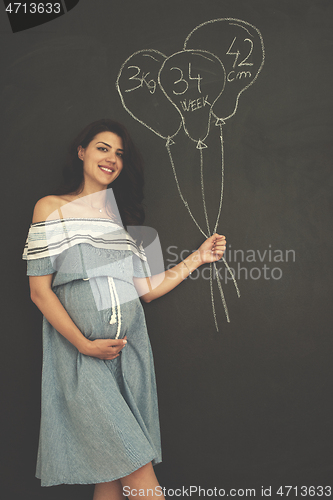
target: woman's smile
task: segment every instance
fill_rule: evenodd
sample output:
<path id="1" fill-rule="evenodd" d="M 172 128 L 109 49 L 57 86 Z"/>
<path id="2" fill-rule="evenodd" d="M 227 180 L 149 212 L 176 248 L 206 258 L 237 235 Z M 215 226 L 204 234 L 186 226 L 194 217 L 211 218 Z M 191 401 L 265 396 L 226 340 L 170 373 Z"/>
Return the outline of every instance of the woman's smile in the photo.
<path id="1" fill-rule="evenodd" d="M 99 167 L 102 171 L 107 173 L 110 174 L 114 172 L 115 170 L 110 168 L 110 167 L 102 165 L 99 165 Z"/>

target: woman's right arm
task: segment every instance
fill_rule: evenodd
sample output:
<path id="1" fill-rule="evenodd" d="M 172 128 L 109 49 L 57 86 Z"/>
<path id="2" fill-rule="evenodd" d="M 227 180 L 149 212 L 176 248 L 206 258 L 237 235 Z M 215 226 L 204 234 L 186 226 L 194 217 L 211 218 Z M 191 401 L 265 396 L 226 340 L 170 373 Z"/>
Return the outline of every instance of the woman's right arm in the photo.
<path id="1" fill-rule="evenodd" d="M 52 290 L 51 286 L 53 274 L 42 276 L 29 276 L 31 298 L 32 300 L 55 329 L 77 348 L 80 353 L 97 358 L 106 360 L 113 359 L 118 356 L 120 351 L 127 342 L 123 339 L 99 339 L 91 341 L 84 336 L 72 320 L 58 298 Z"/>

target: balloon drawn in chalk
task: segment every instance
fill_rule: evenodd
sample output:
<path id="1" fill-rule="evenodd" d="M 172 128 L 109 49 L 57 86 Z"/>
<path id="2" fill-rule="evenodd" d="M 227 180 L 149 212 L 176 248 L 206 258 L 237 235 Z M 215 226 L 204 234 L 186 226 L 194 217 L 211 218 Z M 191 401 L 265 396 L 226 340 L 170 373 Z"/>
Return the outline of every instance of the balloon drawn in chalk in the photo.
<path id="1" fill-rule="evenodd" d="M 181 116 L 185 132 L 194 142 L 204 141 L 209 132 L 211 115 L 211 109 L 213 105 L 223 92 L 225 80 L 225 72 L 222 64 L 218 57 L 206 51 L 186 50 L 172 55 L 164 61 L 160 70 L 158 77 L 159 84 L 163 92 L 176 108 Z"/>
<path id="2" fill-rule="evenodd" d="M 223 18 L 205 22 L 194 28 L 185 39 L 183 48 L 168 57 L 157 50 L 149 49 L 136 52 L 123 63 L 117 78 L 116 84 L 123 106 L 130 115 L 157 135 L 166 141 L 165 145 L 168 153 L 179 195 L 191 218 L 201 233 L 207 238 L 216 232 L 219 224 L 222 208 L 224 181 L 224 154 L 223 127 L 228 119 L 236 114 L 241 94 L 254 83 L 263 66 L 265 56 L 263 40 L 259 30 L 245 21 L 231 18 Z M 199 156 L 201 192 L 206 227 L 202 228 L 194 216 L 188 203 L 181 190 L 171 149 L 175 138 L 182 128 L 189 139 L 194 142 Z M 204 180 L 204 152 L 207 148 L 205 141 L 210 132 L 212 124 L 219 128 L 221 158 L 220 167 L 221 176 L 220 197 L 218 201 L 217 214 L 214 224 L 209 220 L 206 204 Z M 227 321 L 230 322 L 228 310 L 216 263 L 210 265 L 210 289 L 213 314 L 216 330 L 219 331 L 215 308 L 213 285 L 213 273 L 215 276 Z M 235 277 L 224 257 L 221 258 L 232 279 L 239 298 L 240 294 Z"/>
<path id="3" fill-rule="evenodd" d="M 117 79 L 116 85 L 124 107 L 134 118 L 154 132 L 160 137 L 165 139 L 173 136 L 177 134 L 182 125 L 180 116 L 165 96 L 157 82 L 158 74 L 162 64 L 167 58 L 163 53 L 151 49 L 136 52 L 126 60 L 122 66 Z"/>
<path id="4" fill-rule="evenodd" d="M 240 95 L 253 84 L 262 68 L 265 56 L 263 40 L 261 34 L 257 28 L 242 20 L 228 18 L 226 19 L 218 19 L 206 22 L 193 29 L 186 39 L 184 45 L 184 49 L 201 49 L 213 52 L 221 61 L 224 66 L 226 73 L 226 82 L 223 94 L 215 104 L 213 110 L 214 115 L 224 120 L 228 119 L 236 113 Z"/>

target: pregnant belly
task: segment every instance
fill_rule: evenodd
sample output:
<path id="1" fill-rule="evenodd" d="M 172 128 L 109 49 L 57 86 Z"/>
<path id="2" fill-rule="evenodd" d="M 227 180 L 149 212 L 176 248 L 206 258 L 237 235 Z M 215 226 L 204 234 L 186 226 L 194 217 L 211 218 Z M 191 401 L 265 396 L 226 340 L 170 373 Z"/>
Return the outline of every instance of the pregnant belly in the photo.
<path id="1" fill-rule="evenodd" d="M 120 325 L 120 332 L 119 339 L 128 334 L 138 314 L 142 313 L 142 307 L 133 285 L 129 283 L 113 279 L 113 297 L 107 277 L 100 277 L 88 280 L 76 280 L 61 286 L 56 287 L 55 292 L 64 307 L 73 321 L 83 334 L 91 340 L 102 338 L 115 338 Z"/>

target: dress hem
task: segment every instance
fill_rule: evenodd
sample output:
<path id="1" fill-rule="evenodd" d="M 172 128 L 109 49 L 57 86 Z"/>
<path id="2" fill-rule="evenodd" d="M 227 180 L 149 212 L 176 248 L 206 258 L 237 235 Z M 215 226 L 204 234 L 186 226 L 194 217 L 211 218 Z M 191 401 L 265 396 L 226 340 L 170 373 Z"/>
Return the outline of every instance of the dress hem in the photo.
<path id="1" fill-rule="evenodd" d="M 144 466 L 151 462 L 156 458 L 154 457 L 147 461 L 136 467 L 129 472 L 127 472 L 119 476 L 111 478 L 101 480 L 81 481 L 70 482 L 66 480 L 65 481 L 53 482 L 49 484 L 43 483 L 42 482 L 41 487 L 49 487 L 56 486 L 64 484 L 71 485 L 79 484 L 81 485 L 96 484 L 115 481 L 122 478 L 127 476 Z M 162 462 L 162 458 L 154 462 L 153 466 L 154 466 Z M 36 478 L 41 480 L 41 478 L 36 474 L 35 476 Z"/>

